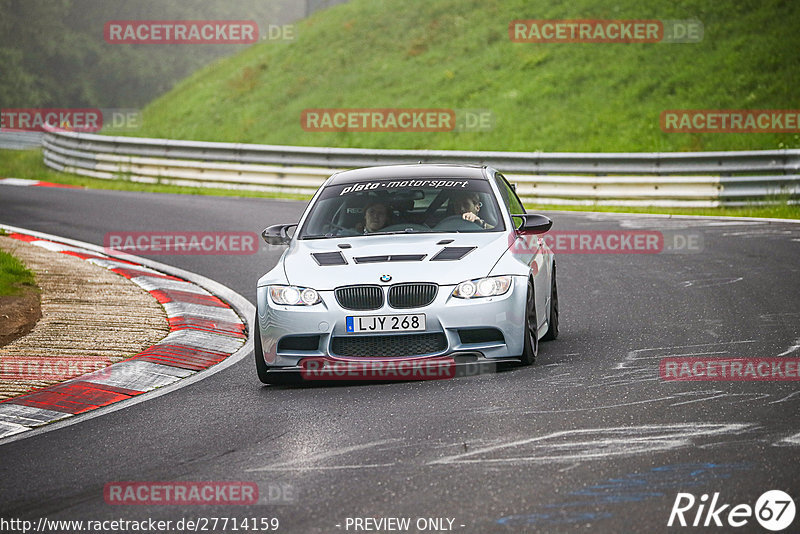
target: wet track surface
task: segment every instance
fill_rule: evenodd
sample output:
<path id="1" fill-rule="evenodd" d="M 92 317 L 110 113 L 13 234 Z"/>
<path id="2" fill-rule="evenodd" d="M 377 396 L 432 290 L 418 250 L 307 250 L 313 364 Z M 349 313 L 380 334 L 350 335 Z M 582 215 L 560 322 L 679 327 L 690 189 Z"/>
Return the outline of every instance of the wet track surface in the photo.
<path id="1" fill-rule="evenodd" d="M 453 532 L 568 532 L 591 529 L 600 532 L 664 532 L 677 493 L 720 494 L 720 502 L 753 504 L 765 490 L 779 489 L 800 497 L 800 389 L 797 382 L 664 382 L 659 376 L 659 361 L 668 356 L 797 357 L 800 352 L 800 224 L 674 219 L 553 212 L 554 230 L 657 230 L 701 236 L 702 249 L 686 254 L 562 254 L 557 256 L 562 333 L 556 342 L 543 343 L 535 366 L 456 380 L 291 388 L 262 386 L 256 377 L 252 357 L 197 383 L 144 403 L 74 425 L 0 446 L 0 517 L 82 520 L 221 517 L 279 517 L 283 532 L 346 532 L 347 517 L 451 518 Z M 269 224 L 297 221 L 303 202 L 0 186 L 0 222 L 98 244 L 111 231 L 259 231 Z M 117 481 L 170 481 L 174 480 L 240 480 L 292 489 L 288 503 L 245 506 L 110 506 L 103 499 L 104 484 Z M 274 265 L 282 250 L 263 246 L 258 255 L 146 256 L 217 280 L 254 302 L 256 279 Z M 764 532 L 753 518 L 736 532 Z"/>

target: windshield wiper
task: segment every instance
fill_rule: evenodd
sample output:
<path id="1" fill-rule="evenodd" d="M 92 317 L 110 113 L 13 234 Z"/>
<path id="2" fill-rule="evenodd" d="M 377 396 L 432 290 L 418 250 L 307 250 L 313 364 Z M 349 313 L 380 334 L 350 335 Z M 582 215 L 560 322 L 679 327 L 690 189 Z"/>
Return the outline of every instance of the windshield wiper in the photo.
<path id="1" fill-rule="evenodd" d="M 363 235 L 388 235 L 405 234 L 426 233 L 430 232 L 408 229 L 400 231 L 400 230 L 396 231 L 386 232 L 372 232 Z"/>
<path id="2" fill-rule="evenodd" d="M 300 239 L 306 240 L 325 239 L 333 238 L 346 237 L 353 237 L 351 236 L 339 236 L 332 234 L 326 234 L 322 235 L 310 235 L 304 236 Z"/>

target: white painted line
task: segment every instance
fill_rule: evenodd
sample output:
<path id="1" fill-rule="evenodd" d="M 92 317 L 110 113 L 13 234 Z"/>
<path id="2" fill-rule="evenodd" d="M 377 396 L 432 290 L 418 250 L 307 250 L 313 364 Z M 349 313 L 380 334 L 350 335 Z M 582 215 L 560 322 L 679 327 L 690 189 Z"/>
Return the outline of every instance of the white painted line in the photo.
<path id="1" fill-rule="evenodd" d="M 239 349 L 245 340 L 241 338 L 223 335 L 210 332 L 188 329 L 182 329 L 171 332 L 165 338 L 158 342 L 155 346 L 166 344 L 176 344 L 185 345 L 203 350 L 205 350 L 228 353 L 232 353 Z"/>
<path id="2" fill-rule="evenodd" d="M 780 440 L 773 445 L 781 445 L 800 446 L 800 432 L 791 436 L 789 436 Z"/>
<path id="3" fill-rule="evenodd" d="M 750 230 L 731 232 L 725 232 L 720 235 L 724 237 L 749 237 L 780 236 L 794 235 L 796 228 L 794 228 L 787 230 L 782 230 L 775 228 L 764 227 L 766 228 L 758 228 Z"/>
<path id="4" fill-rule="evenodd" d="M 202 350 L 226 353 L 231 353 L 236 351 L 245 341 L 243 338 L 230 336 L 212 332 L 190 329 L 180 329 L 172 332 L 154 346 L 165 344 L 173 344 L 184 345 Z"/>
<path id="5" fill-rule="evenodd" d="M 105 259 L 90 258 L 85 261 L 110 270 L 113 269 L 132 269 L 157 275 L 162 275 L 162 273 L 144 266 L 127 263 L 109 258 Z M 89 250 L 75 250 L 87 254 L 98 255 L 99 253 Z M 150 277 L 150 279 L 165 280 L 162 278 Z M 57 249 L 55 250 L 59 251 L 62 249 Z"/>
<path id="6" fill-rule="evenodd" d="M 200 294 L 205 295 L 210 295 L 211 293 L 196 285 L 188 282 L 143 276 L 138 276 L 129 279 L 134 283 L 148 291 L 168 289 Z"/>
<path id="7" fill-rule="evenodd" d="M 56 252 L 63 252 L 67 251 L 80 253 L 85 254 L 94 254 L 93 252 L 87 249 L 73 246 L 66 245 L 59 243 L 47 240 L 37 240 L 29 242 L 33 245 L 38 246 L 42 248 Z"/>
<path id="8" fill-rule="evenodd" d="M 39 426 L 48 422 L 73 416 L 73 414 L 41 408 L 15 404 L 11 402 L 0 403 L 0 421 L 16 423 L 30 427 Z"/>
<path id="9" fill-rule="evenodd" d="M 195 372 L 184 369 L 141 360 L 125 360 L 107 368 L 79 377 L 81 381 L 94 383 L 144 392 L 167 385 L 193 374 Z"/>
<path id="10" fill-rule="evenodd" d="M 754 227 L 763 231 L 769 231 L 770 227 L 769 223 L 761 221 L 726 221 L 706 220 L 668 219 L 623 218 L 618 221 L 621 228 L 636 229 L 655 229 L 672 231 L 678 230 L 716 228 L 717 227 Z M 589 220 L 602 220 L 598 217 L 594 217 Z"/>
<path id="11" fill-rule="evenodd" d="M 117 268 L 126 269 L 130 269 L 147 273 L 151 273 L 154 275 L 163 275 L 164 273 L 158 271 L 141 265 L 133 265 L 125 263 L 119 263 L 121 264 L 108 268 L 110 269 Z M 127 261 L 132 261 L 131 259 Z"/>
<path id="12" fill-rule="evenodd" d="M 0 421 L 0 438 L 3 438 L 24 432 L 28 431 L 32 428 L 22 425 L 3 421 Z"/>
<path id="13" fill-rule="evenodd" d="M 162 304 L 169 318 L 188 316 L 192 316 L 216 320 L 231 322 L 237 322 L 241 320 L 232 309 L 226 308 L 181 302 L 172 301 Z"/>
<path id="14" fill-rule="evenodd" d="M 135 267 L 135 266 L 115 260 L 109 259 L 99 259 L 91 258 L 86 260 L 87 262 L 110 270 L 117 268 L 131 268 Z"/>
<path id="15" fill-rule="evenodd" d="M 581 214 L 589 214 L 604 217 L 613 217 L 618 218 L 623 215 L 630 218 L 645 218 L 699 220 L 733 221 L 754 222 L 785 223 L 795 224 L 800 223 L 799 219 L 764 218 L 750 217 L 703 216 L 697 215 L 656 214 L 629 213 L 627 212 L 600 212 L 586 211 L 564 210 L 540 210 L 542 211 L 572 215 Z"/>
<path id="16" fill-rule="evenodd" d="M 16 178 L 0 178 L 0 182 L 4 185 L 19 186 L 33 186 L 38 184 L 40 182 L 37 180 L 24 179 Z"/>

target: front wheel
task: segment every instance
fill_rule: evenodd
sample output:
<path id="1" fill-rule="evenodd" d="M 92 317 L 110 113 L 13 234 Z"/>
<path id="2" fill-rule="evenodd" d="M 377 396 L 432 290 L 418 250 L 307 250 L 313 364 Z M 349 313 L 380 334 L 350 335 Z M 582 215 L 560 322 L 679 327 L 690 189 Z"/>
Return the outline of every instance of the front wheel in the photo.
<path id="1" fill-rule="evenodd" d="M 535 306 L 534 289 L 532 282 L 528 278 L 527 289 L 525 317 L 524 334 L 524 343 L 523 352 L 520 358 L 520 363 L 525 366 L 532 365 L 535 361 L 538 351 L 538 334 L 536 312 Z"/>

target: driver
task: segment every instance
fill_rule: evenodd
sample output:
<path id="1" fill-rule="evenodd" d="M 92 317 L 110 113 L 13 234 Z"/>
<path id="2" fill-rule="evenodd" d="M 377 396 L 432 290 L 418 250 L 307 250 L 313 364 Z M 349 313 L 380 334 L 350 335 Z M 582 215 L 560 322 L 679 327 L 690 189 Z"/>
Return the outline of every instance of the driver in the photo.
<path id="1" fill-rule="evenodd" d="M 372 202 L 365 207 L 364 214 L 364 220 L 360 222 L 356 225 L 355 230 L 365 234 L 379 231 L 387 225 L 389 218 L 389 208 L 384 204 L 380 202 Z"/>
<path id="2" fill-rule="evenodd" d="M 464 220 L 476 223 L 485 229 L 495 228 L 477 215 L 482 206 L 478 192 L 465 191 L 455 193 L 451 199 L 451 204 L 456 214 L 461 216 Z"/>

